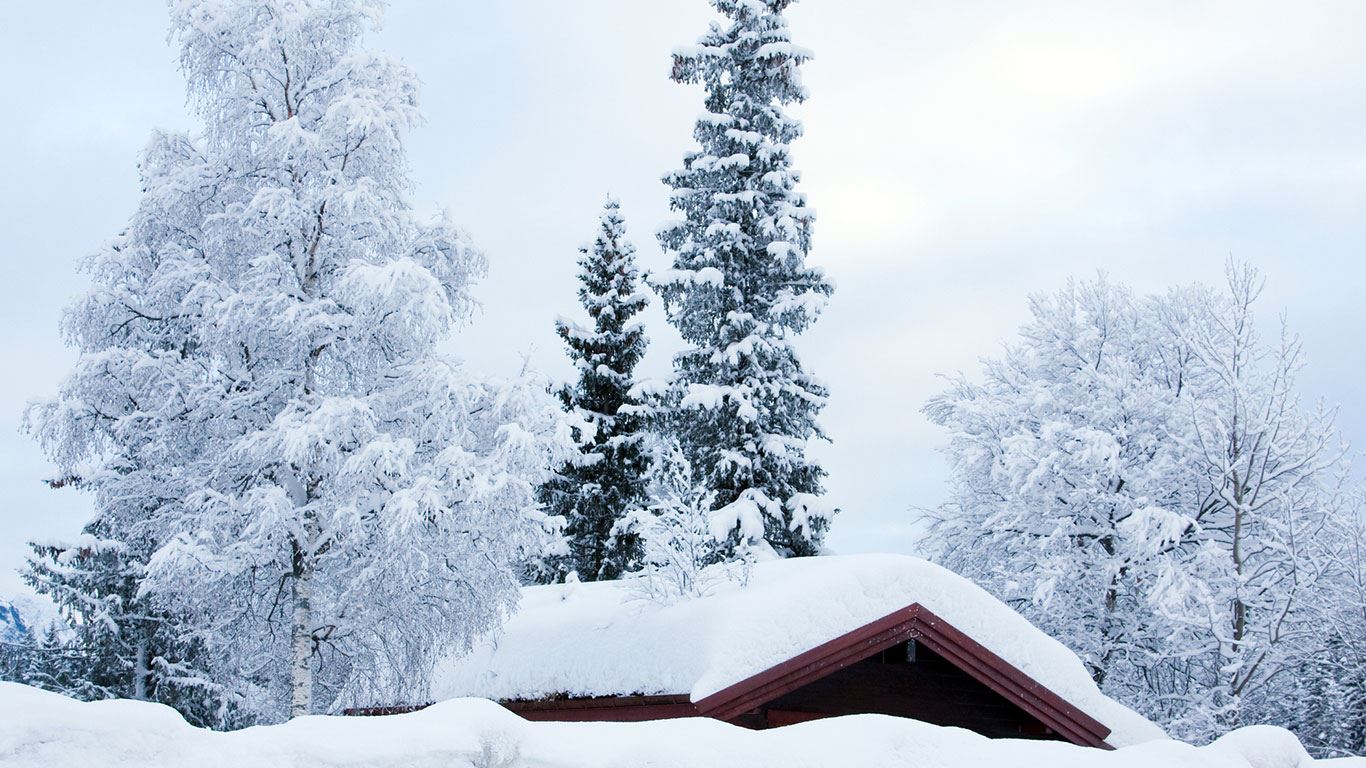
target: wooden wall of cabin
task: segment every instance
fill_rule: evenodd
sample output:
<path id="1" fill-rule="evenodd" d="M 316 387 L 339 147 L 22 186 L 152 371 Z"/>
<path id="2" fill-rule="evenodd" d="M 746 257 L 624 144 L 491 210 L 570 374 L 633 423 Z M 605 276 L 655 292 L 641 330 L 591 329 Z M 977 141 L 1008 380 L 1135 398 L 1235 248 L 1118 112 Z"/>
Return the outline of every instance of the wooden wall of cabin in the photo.
<path id="1" fill-rule="evenodd" d="M 823 677 L 732 720 L 735 724 L 753 728 L 775 727 L 830 716 L 870 713 L 900 716 L 940 725 L 962 727 L 992 738 L 1062 739 L 1053 730 L 927 648 L 910 641 Z"/>

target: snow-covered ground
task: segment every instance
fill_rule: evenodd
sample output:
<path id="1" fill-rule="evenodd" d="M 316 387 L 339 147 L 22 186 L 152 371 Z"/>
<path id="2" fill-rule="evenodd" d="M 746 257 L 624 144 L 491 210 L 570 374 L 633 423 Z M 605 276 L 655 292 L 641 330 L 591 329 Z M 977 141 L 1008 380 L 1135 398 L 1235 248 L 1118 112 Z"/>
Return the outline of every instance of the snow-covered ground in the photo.
<path id="1" fill-rule="evenodd" d="M 455 699 L 415 713 L 379 718 L 306 717 L 284 724 L 224 733 L 193 728 L 165 706 L 133 701 L 79 702 L 17 684 L 0 683 L 0 764 L 9 768 L 70 768 L 96 766 L 119 768 L 367 766 L 372 768 L 425 766 L 499 768 L 723 767 L 769 768 L 870 766 L 1060 768 L 1292 768 L 1309 765 L 1366 768 L 1366 758 L 1314 763 L 1289 732 L 1269 727 L 1244 728 L 1205 748 L 1162 739 L 1110 752 L 1056 742 L 990 740 L 970 732 L 891 717 L 867 715 L 828 719 L 767 731 L 749 731 L 716 721 L 700 719 L 629 723 L 536 723 L 524 721 L 488 700 Z"/>
<path id="2" fill-rule="evenodd" d="M 810 557 L 756 563 L 746 584 L 720 584 L 712 594 L 667 605 L 643 600 L 632 580 L 527 587 L 519 608 L 499 634 L 478 645 L 473 652 L 440 665 L 434 687 L 437 700 L 467 696 L 495 699 L 534 699 L 557 695 L 688 694 L 694 702 L 913 603 L 920 604 L 1113 730 L 1108 742 L 1118 747 L 1166 737 L 1160 728 L 1100 691 L 1075 654 L 975 584 L 933 563 L 911 556 L 886 554 Z"/>

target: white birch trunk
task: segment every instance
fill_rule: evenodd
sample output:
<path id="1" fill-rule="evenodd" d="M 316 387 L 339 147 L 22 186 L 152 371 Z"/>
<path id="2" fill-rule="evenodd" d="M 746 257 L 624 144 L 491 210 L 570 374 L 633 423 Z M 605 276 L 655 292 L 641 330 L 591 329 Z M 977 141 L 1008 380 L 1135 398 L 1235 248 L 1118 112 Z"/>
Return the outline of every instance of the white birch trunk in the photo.
<path id="1" fill-rule="evenodd" d="M 310 662 L 312 653 L 311 608 L 311 570 L 305 569 L 294 579 L 294 605 L 292 629 L 291 702 L 290 717 L 298 717 L 311 713 L 312 677 Z"/>

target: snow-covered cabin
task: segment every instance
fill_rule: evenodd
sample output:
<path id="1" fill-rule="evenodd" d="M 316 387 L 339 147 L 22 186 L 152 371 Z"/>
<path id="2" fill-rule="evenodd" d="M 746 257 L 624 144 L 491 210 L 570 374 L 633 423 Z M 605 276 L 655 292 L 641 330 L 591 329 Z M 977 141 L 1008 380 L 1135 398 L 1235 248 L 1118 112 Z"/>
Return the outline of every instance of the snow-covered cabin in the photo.
<path id="1" fill-rule="evenodd" d="M 967 579 L 921 559 L 898 555 L 852 555 L 769 561 L 755 565 L 745 583 L 725 583 L 707 595 L 666 605 L 643 599 L 639 585 L 631 580 L 529 587 L 502 632 L 467 654 L 439 665 L 433 691 L 439 699 L 471 696 L 493 699 L 530 720 L 626 721 L 705 716 L 759 729 L 837 715 L 877 713 L 966 728 L 991 737 L 1059 739 L 1096 747 L 1124 746 L 1165 736 L 1159 727 L 1100 692 L 1076 655 Z M 354 714 L 378 714 L 393 708 L 371 708 Z"/>

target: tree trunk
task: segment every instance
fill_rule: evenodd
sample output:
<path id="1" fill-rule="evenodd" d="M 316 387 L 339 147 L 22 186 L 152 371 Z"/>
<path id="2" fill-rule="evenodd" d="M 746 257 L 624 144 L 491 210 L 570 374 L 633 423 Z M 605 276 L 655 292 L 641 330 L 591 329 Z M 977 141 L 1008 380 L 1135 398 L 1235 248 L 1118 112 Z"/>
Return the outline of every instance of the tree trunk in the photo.
<path id="1" fill-rule="evenodd" d="M 312 654 L 311 571 L 303 568 L 294 578 L 294 606 L 292 628 L 291 702 L 290 716 L 297 717 L 309 714 L 311 709 L 312 687 L 312 675 L 310 663 Z"/>
<path id="2" fill-rule="evenodd" d="M 145 632 L 141 632 L 136 647 L 134 677 L 134 699 L 146 701 L 148 697 L 148 679 L 150 672 L 148 658 L 147 638 Z"/>
<path id="3" fill-rule="evenodd" d="M 1246 605 L 1242 597 L 1244 564 L 1242 544 L 1244 517 L 1244 487 L 1236 472 L 1234 478 L 1235 485 L 1234 490 L 1235 505 L 1234 510 L 1234 523 L 1232 539 L 1232 557 L 1236 579 L 1232 626 L 1233 638 L 1232 649 L 1235 654 L 1239 652 L 1246 632 Z"/>

